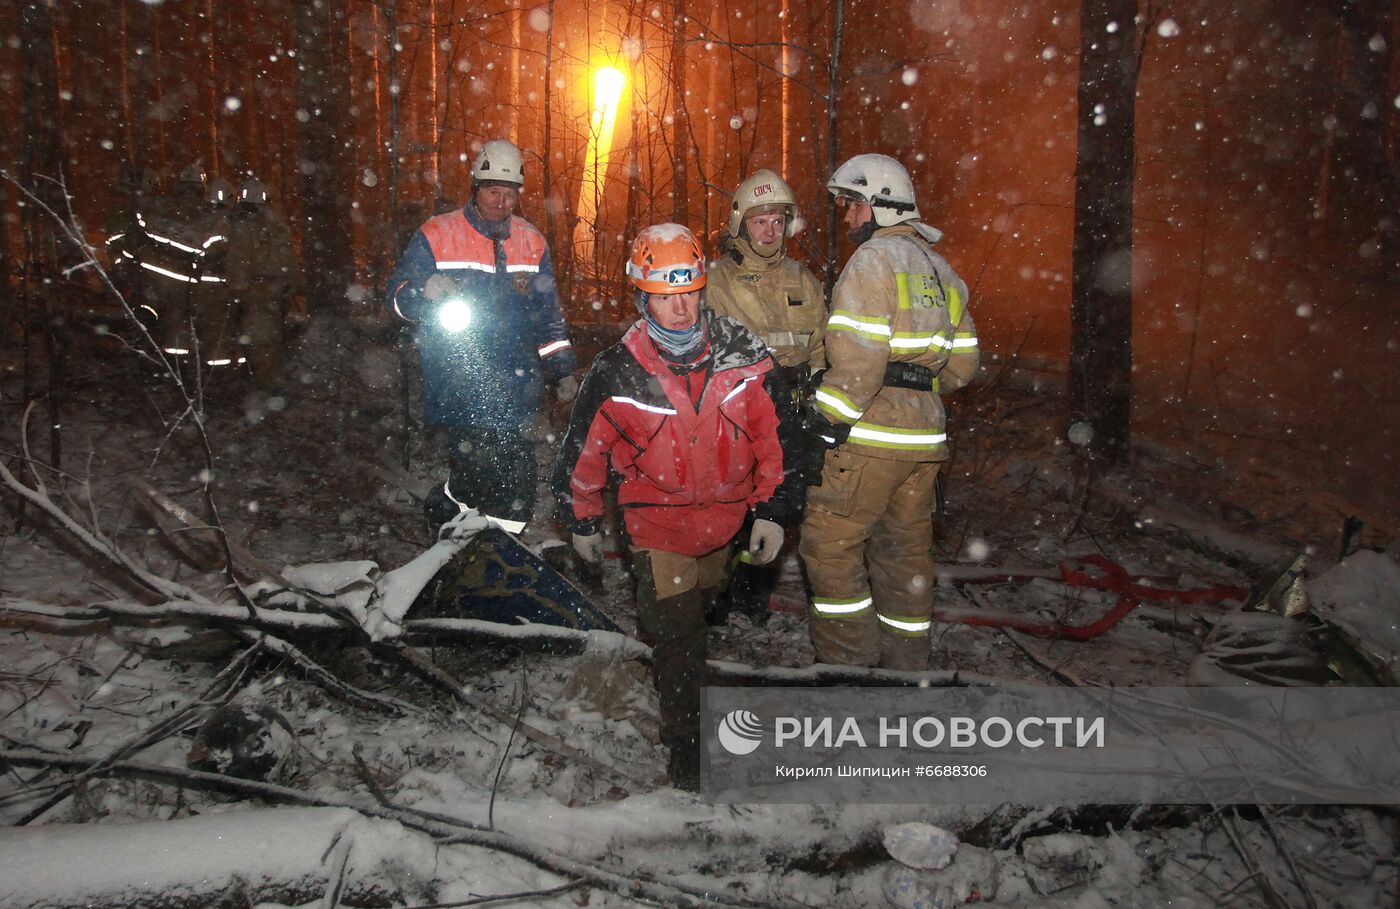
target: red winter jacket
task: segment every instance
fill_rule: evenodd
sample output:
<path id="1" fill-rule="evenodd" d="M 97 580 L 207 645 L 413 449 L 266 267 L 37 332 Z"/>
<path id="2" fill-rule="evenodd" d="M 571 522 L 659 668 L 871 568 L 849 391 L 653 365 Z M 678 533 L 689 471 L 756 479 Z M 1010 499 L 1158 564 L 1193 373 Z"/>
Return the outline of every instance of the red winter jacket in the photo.
<path id="1" fill-rule="evenodd" d="M 786 478 L 782 441 L 797 437 L 797 412 L 772 358 L 762 342 L 736 322 L 705 312 L 709 348 L 695 363 L 677 365 L 662 358 L 641 321 L 632 326 L 620 342 L 597 356 L 581 387 L 551 484 L 574 533 L 597 533 L 609 471 L 621 477 L 618 495 L 631 545 L 699 557 L 732 541 L 751 508 L 760 517 L 786 524 L 796 517 L 804 490 L 799 478 Z M 698 401 L 691 394 L 701 388 Z"/>

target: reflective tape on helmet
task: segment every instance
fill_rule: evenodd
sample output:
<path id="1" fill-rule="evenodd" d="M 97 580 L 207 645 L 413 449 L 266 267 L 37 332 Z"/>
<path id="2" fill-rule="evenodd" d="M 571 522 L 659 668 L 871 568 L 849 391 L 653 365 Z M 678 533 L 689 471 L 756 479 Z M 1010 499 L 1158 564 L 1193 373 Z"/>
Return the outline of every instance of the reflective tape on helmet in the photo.
<path id="1" fill-rule="evenodd" d="M 812 611 L 820 617 L 853 617 L 864 613 L 869 610 L 873 603 L 871 595 L 844 598 L 812 597 Z"/>
<path id="2" fill-rule="evenodd" d="M 674 415 L 678 412 L 673 409 L 645 404 L 629 397 L 617 396 L 613 396 L 609 398 L 610 401 L 636 408 L 646 412 L 667 415 Z"/>
<path id="3" fill-rule="evenodd" d="M 538 348 L 538 356 L 542 358 L 572 347 L 571 342 L 566 339 L 552 342 Z"/>
<path id="4" fill-rule="evenodd" d="M 817 407 L 827 413 L 832 415 L 841 422 L 852 422 L 857 421 L 862 417 L 864 412 L 856 408 L 846 395 L 828 386 L 824 385 L 818 389 L 814 396 Z"/>
<path id="5" fill-rule="evenodd" d="M 902 635 L 911 636 L 928 635 L 933 622 L 926 618 L 901 617 L 889 616 L 882 614 L 878 614 L 879 623 Z"/>

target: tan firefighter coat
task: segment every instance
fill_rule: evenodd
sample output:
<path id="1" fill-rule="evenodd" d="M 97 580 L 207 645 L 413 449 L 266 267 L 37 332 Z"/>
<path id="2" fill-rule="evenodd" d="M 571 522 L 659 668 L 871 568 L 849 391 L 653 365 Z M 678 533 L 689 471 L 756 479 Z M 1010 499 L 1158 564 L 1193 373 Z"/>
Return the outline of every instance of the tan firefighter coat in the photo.
<path id="1" fill-rule="evenodd" d="M 711 265 L 707 275 L 706 298 L 710 307 L 720 314 L 733 318 L 761 338 L 783 368 L 809 365 L 814 371 L 825 366 L 824 340 L 827 311 L 820 282 L 806 266 L 786 256 L 777 256 L 766 260 L 756 255 L 745 238 L 730 240 L 737 255 L 727 252 Z"/>
<path id="2" fill-rule="evenodd" d="M 965 386 L 979 366 L 977 333 L 967 307 L 967 287 L 946 261 L 907 223 L 880 229 L 854 252 L 836 283 L 826 337 L 826 354 L 830 364 L 815 395 L 817 407 L 831 420 L 853 425 L 847 446 L 869 456 L 898 460 L 939 461 L 947 459 L 944 410 L 939 394 Z M 890 361 L 914 363 L 934 370 L 933 392 L 884 386 L 885 367 Z"/>

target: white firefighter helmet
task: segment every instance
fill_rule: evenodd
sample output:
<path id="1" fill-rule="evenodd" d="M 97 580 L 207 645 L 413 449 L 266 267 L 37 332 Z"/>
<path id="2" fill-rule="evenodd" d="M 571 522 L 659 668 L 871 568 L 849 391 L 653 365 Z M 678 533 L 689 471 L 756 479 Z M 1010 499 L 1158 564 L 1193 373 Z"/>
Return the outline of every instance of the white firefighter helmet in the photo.
<path id="1" fill-rule="evenodd" d="M 178 183 L 198 184 L 203 185 L 205 181 L 205 172 L 201 162 L 194 162 L 183 169 L 179 176 Z"/>
<path id="2" fill-rule="evenodd" d="M 266 185 L 254 177 L 249 177 L 242 185 L 239 198 L 242 203 L 261 205 L 267 204 L 270 200 L 270 194 Z"/>
<path id="3" fill-rule="evenodd" d="M 523 166 L 523 158 L 519 148 L 509 141 L 497 139 L 486 142 L 474 160 L 471 173 L 474 188 L 482 182 L 493 182 L 513 185 L 518 189 L 523 189 L 524 181 Z"/>
<path id="4" fill-rule="evenodd" d="M 827 189 L 834 196 L 855 198 L 871 205 L 874 223 L 878 226 L 885 227 L 908 221 L 920 219 L 911 178 L 905 168 L 894 158 L 879 154 L 862 154 L 851 158 L 839 166 L 827 182 Z"/>
<path id="5" fill-rule="evenodd" d="M 234 189 L 230 182 L 223 178 L 216 176 L 207 183 L 206 198 L 210 205 L 217 206 L 231 204 L 234 198 Z"/>
<path id="6" fill-rule="evenodd" d="M 728 223 L 728 235 L 732 238 L 738 238 L 745 220 L 749 215 L 770 207 L 781 208 L 786 216 L 785 236 L 793 236 L 796 228 L 797 215 L 796 202 L 790 187 L 779 175 L 769 169 L 761 169 L 742 182 L 735 191 L 731 205 Z"/>

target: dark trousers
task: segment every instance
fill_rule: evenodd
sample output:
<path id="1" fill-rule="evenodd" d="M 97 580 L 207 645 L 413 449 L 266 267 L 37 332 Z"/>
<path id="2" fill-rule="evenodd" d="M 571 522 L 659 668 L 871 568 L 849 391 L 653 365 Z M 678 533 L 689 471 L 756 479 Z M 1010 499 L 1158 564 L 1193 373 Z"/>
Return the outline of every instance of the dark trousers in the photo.
<path id="1" fill-rule="evenodd" d="M 458 514 L 462 505 L 473 508 L 483 515 L 512 522 L 526 523 L 531 519 L 537 484 L 537 468 L 534 444 L 523 433 L 478 427 L 446 427 L 450 475 L 445 486 L 436 486 L 424 501 L 425 513 L 433 530 Z"/>
<path id="2" fill-rule="evenodd" d="M 728 554 L 727 547 L 709 555 L 695 558 L 654 550 L 634 550 L 632 555 L 636 580 L 639 630 L 643 639 L 653 647 L 653 672 L 659 697 L 662 742 L 672 748 L 696 748 L 700 731 L 701 689 L 705 680 L 708 626 L 705 619 L 706 603 L 713 599 L 721 581 Z"/>

